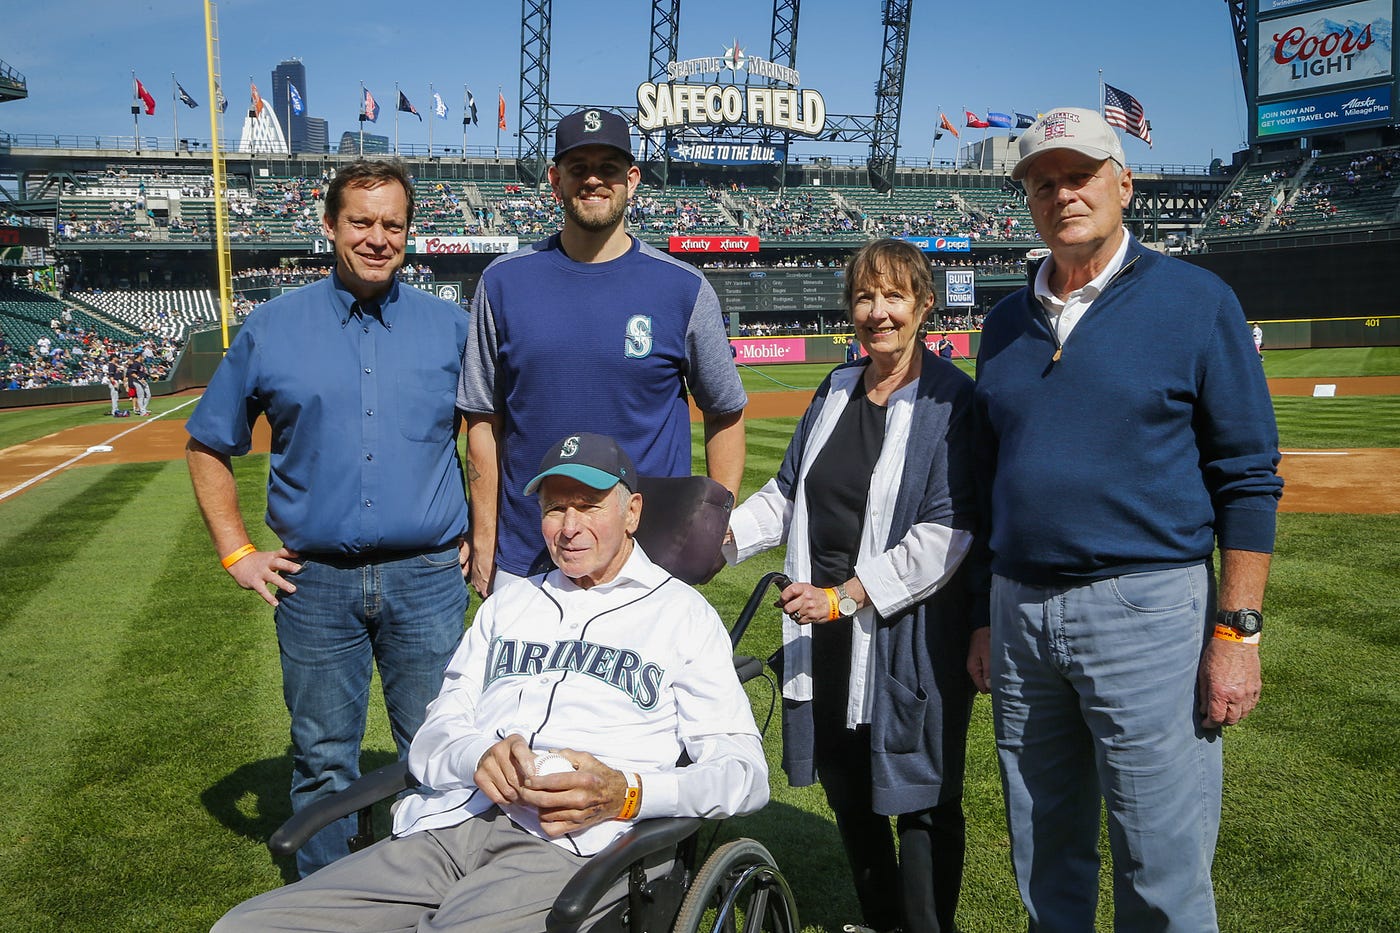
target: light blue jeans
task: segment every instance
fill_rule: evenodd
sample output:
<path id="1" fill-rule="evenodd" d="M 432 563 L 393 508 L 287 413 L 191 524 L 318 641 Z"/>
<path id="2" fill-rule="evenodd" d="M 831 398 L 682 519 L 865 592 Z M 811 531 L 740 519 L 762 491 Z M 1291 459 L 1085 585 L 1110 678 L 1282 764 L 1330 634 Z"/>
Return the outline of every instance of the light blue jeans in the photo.
<path id="1" fill-rule="evenodd" d="M 372 668 L 377 662 L 392 732 L 400 757 L 405 757 L 411 739 L 423 721 L 427 705 L 437 696 L 446 667 L 462 637 L 468 596 L 458 561 L 456 545 L 435 552 L 360 566 L 349 560 L 303 560 L 303 569 L 291 577 L 298 591 L 280 595 L 275 617 L 283 672 L 284 698 L 291 717 L 293 764 L 291 802 L 294 813 L 323 796 L 342 790 L 360 775 L 359 757 L 365 729 Z M 347 817 L 317 834 L 297 854 L 298 869 L 303 877 L 349 853 L 346 840 L 354 831 L 354 817 Z"/>
<path id="2" fill-rule="evenodd" d="M 1116 931 L 1206 933 L 1218 930 L 1210 875 L 1220 818 L 1222 762 L 1219 730 L 1202 730 L 1196 708 L 1196 678 L 1208 621 L 1213 615 L 1214 589 L 1208 565 L 1124 575 L 1071 587 L 1031 587 L 996 575 L 991 590 L 991 674 L 996 736 L 1015 874 L 1033 933 L 1081 933 L 1095 929 L 1099 866 L 1098 843 L 1101 806 L 1106 806 L 1113 875 Z"/>

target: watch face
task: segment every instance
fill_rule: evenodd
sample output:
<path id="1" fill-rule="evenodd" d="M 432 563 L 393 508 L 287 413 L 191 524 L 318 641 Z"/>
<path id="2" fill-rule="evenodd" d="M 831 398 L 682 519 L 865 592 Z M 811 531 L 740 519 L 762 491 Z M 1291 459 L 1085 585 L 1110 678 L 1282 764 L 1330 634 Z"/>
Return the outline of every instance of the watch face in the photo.
<path id="1" fill-rule="evenodd" d="M 841 599 L 838 604 L 838 610 L 842 616 L 854 616 L 858 610 L 857 604 L 855 600 L 849 596 Z"/>
<path id="2" fill-rule="evenodd" d="M 1255 610 L 1248 609 L 1225 613 L 1226 625 L 1247 636 L 1260 633 L 1262 629 L 1262 614 Z"/>

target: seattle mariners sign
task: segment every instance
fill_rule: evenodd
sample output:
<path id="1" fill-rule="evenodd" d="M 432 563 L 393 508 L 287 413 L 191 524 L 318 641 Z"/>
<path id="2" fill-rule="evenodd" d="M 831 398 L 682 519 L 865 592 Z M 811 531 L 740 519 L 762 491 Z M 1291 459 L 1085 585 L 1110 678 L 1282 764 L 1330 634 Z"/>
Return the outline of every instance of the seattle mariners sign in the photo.
<path id="1" fill-rule="evenodd" d="M 759 58 L 746 56 L 737 41 L 719 57 L 705 57 L 667 63 L 668 82 L 645 82 L 637 87 L 638 127 L 644 131 L 698 124 L 770 126 L 780 130 L 807 135 L 819 135 L 825 127 L 827 110 L 822 96 L 817 90 L 797 88 L 801 76 L 797 70 Z M 746 70 L 750 75 L 792 85 L 788 87 L 710 83 L 675 83 L 676 78 L 699 74 L 718 74 L 724 70 L 732 71 L 736 80 L 738 70 Z"/>

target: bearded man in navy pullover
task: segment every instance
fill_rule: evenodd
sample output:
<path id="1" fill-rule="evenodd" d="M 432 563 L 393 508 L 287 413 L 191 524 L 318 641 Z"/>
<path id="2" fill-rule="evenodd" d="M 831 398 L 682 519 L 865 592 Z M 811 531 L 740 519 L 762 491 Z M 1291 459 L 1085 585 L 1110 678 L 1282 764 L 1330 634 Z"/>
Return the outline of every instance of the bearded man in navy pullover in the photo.
<path id="1" fill-rule="evenodd" d="M 1212 274 L 1145 249 L 1122 227 L 1133 184 L 1117 134 L 1095 111 L 1062 108 L 1048 112 L 1021 137 L 1013 179 L 1023 180 L 1036 228 L 1052 252 L 1027 287 L 1001 302 L 986 319 L 978 357 L 976 400 L 979 451 L 990 483 L 992 578 L 989 668 L 973 662 L 970 673 L 991 696 L 1015 873 L 1032 931 L 1081 931 L 1095 928 L 1100 810 L 1106 805 L 1113 865 L 1116 930 L 1201 932 L 1217 930 L 1210 871 L 1218 829 L 1222 783 L 1221 727 L 1239 723 L 1257 703 L 1261 687 L 1258 636 L 1279 495 L 1277 433 L 1271 403 L 1244 314 L 1231 290 Z M 1218 583 L 1211 555 L 1222 552 Z"/>

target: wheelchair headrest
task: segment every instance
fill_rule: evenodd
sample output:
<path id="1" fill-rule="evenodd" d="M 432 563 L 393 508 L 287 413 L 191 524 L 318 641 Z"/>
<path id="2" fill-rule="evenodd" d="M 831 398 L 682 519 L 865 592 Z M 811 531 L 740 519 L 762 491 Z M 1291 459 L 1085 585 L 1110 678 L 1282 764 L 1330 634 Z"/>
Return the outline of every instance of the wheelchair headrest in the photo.
<path id="1" fill-rule="evenodd" d="M 697 585 L 707 582 L 723 567 L 724 561 L 720 550 L 734 502 L 733 495 L 719 483 L 705 476 L 673 477 L 641 476 L 638 490 L 643 496 L 642 516 L 635 536 L 651 560 L 688 584 Z"/>

